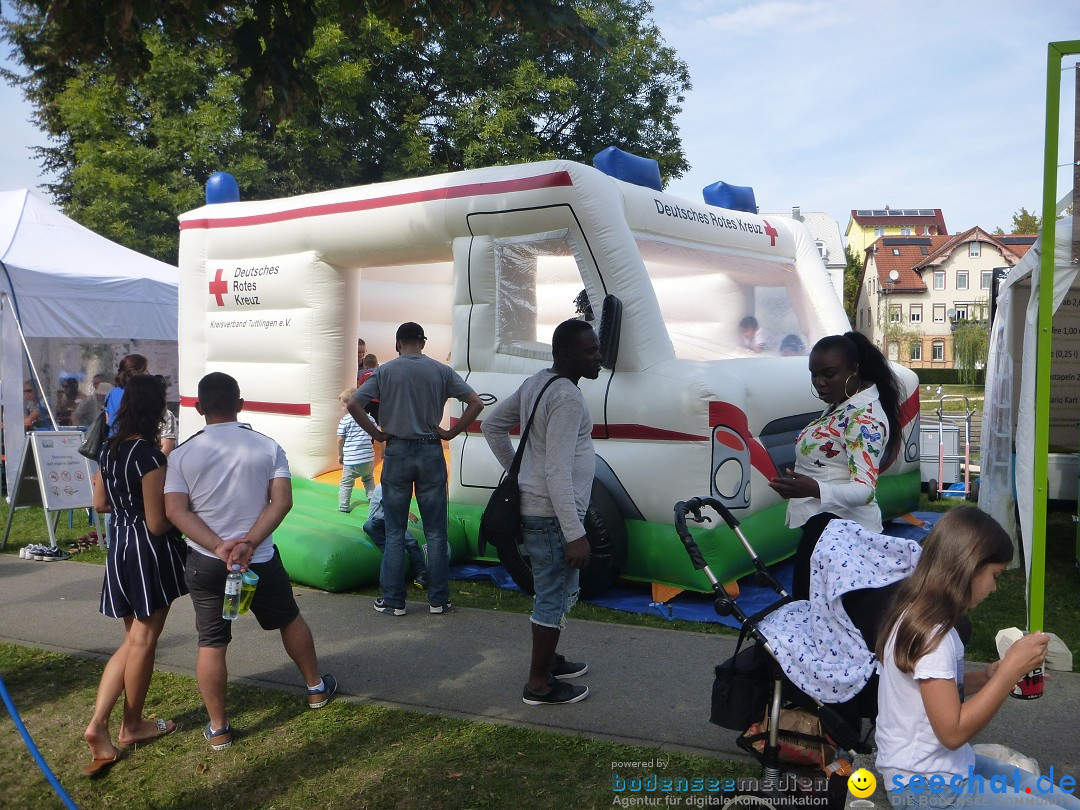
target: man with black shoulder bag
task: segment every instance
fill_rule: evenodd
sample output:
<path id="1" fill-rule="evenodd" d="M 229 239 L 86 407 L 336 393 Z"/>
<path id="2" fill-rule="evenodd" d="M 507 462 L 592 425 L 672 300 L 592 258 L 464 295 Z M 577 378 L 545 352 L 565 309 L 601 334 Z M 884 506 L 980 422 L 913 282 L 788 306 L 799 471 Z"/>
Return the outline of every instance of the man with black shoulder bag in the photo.
<path id="1" fill-rule="evenodd" d="M 595 467 L 591 414 L 578 384 L 580 378 L 597 379 L 602 366 L 599 339 L 590 323 L 573 318 L 557 326 L 552 338 L 553 365 L 527 379 L 516 392 L 498 404 L 483 422 L 482 429 L 489 446 L 504 469 L 510 469 L 516 455 L 508 433 L 517 426 L 531 423 L 517 478 L 520 490 L 522 540 L 531 562 L 535 592 L 532 624 L 532 648 L 529 678 L 523 690 L 523 701 L 529 705 L 558 705 L 578 702 L 588 696 L 588 687 L 566 682 L 588 672 L 587 664 L 569 661 L 555 651 L 568 613 L 577 600 L 579 572 L 589 561 L 590 547 L 582 521 L 589 503 Z"/>

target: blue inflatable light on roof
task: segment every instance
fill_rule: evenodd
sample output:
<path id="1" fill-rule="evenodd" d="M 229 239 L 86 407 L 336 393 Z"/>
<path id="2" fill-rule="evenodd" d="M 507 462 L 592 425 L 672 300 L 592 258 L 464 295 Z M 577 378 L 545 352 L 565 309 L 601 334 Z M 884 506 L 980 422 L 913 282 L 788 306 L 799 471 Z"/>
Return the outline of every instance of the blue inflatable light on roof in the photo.
<path id="1" fill-rule="evenodd" d="M 702 193 L 705 202 L 711 205 L 733 210 L 756 214 L 757 208 L 753 187 L 733 185 L 719 181 L 704 188 Z"/>
<path id="2" fill-rule="evenodd" d="M 239 201 L 240 195 L 237 181 L 232 175 L 226 172 L 218 171 L 212 174 L 206 184 L 205 195 L 207 204 L 218 204 Z"/>
<path id="3" fill-rule="evenodd" d="M 626 152 L 614 146 L 610 146 L 595 155 L 593 161 L 596 168 L 608 175 L 626 182 L 662 191 L 662 185 L 658 162 L 652 159 L 639 156 Z"/>

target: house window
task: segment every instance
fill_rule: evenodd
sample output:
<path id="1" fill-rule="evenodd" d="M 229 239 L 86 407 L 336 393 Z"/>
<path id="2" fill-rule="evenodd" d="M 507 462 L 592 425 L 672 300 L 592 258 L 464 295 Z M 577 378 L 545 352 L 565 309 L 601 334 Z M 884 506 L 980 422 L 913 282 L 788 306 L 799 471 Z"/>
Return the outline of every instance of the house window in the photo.
<path id="1" fill-rule="evenodd" d="M 944 361 L 944 341 L 936 340 L 932 344 L 932 361 Z"/>
<path id="2" fill-rule="evenodd" d="M 874 227 L 874 237 L 883 237 L 885 234 L 885 227 Z"/>
<path id="3" fill-rule="evenodd" d="M 981 244 L 977 241 L 969 243 L 969 258 L 976 258 L 980 257 L 981 253 Z"/>
<path id="4" fill-rule="evenodd" d="M 889 317 L 890 323 L 899 324 L 902 319 L 902 309 L 901 305 L 894 304 L 889 306 Z"/>
<path id="5" fill-rule="evenodd" d="M 981 271 L 980 288 L 983 290 L 990 290 L 992 286 L 992 270 Z"/>
<path id="6" fill-rule="evenodd" d="M 945 271 L 941 270 L 935 270 L 933 276 L 933 290 L 945 290 Z"/>
<path id="7" fill-rule="evenodd" d="M 922 304 L 912 304 L 910 307 L 910 322 L 913 324 L 922 323 Z"/>
<path id="8" fill-rule="evenodd" d="M 922 345 L 920 341 L 912 341 L 910 345 L 910 361 L 922 361 Z"/>
<path id="9" fill-rule="evenodd" d="M 946 319 L 946 308 L 944 304 L 933 304 L 933 323 L 944 323 Z"/>
<path id="10" fill-rule="evenodd" d="M 815 240 L 815 245 L 819 254 L 819 257 L 824 260 L 827 258 L 828 252 L 825 244 L 825 240 L 820 239 Z"/>
<path id="11" fill-rule="evenodd" d="M 954 303 L 953 320 L 967 320 L 969 316 L 969 305 L 966 303 Z"/>
<path id="12" fill-rule="evenodd" d="M 959 290 L 964 290 L 968 289 L 968 271 L 958 271 L 956 278 L 956 288 Z"/>
<path id="13" fill-rule="evenodd" d="M 900 236 L 912 236 L 912 227 L 901 227 L 900 232 Z"/>
<path id="14" fill-rule="evenodd" d="M 900 256 L 900 250 L 898 247 L 894 247 L 893 250 L 893 255 L 896 256 Z"/>

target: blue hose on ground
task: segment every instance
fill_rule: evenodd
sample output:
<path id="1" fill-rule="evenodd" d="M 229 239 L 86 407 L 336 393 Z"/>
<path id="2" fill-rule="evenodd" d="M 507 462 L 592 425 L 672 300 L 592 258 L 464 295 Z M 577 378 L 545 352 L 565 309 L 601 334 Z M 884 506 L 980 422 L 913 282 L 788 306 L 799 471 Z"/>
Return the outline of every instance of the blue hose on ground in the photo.
<path id="1" fill-rule="evenodd" d="M 35 761 L 66 806 L 72 810 L 78 810 L 77 806 L 66 792 L 45 761 L 33 740 L 30 736 L 12 700 L 2 677 L 0 677 L 0 694 L 15 725 L 26 744 Z"/>

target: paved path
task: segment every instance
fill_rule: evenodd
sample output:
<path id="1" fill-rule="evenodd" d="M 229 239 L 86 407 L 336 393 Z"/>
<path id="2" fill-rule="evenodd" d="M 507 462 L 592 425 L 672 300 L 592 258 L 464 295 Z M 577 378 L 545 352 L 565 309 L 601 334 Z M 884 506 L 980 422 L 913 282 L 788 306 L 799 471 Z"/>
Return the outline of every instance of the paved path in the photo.
<path id="1" fill-rule="evenodd" d="M 570 621 L 562 646 L 568 657 L 589 662 L 590 672 L 580 682 L 590 685 L 591 696 L 581 703 L 559 707 L 528 707 L 520 699 L 527 661 L 527 616 L 466 608 L 443 617 L 428 615 L 425 604 L 409 602 L 407 616 L 396 618 L 374 612 L 371 597 L 297 589 L 299 604 L 314 633 L 323 669 L 338 676 L 342 698 L 465 718 L 590 736 L 668 750 L 681 750 L 722 757 L 742 756 L 734 744 L 734 733 L 707 723 L 714 665 L 731 655 L 734 638 L 589 621 Z M 107 657 L 120 642 L 120 623 L 96 612 L 103 568 L 76 562 L 35 562 L 4 554 L 0 556 L 0 641 L 97 658 Z M 1005 744 L 1037 758 L 1045 771 L 1054 765 L 1056 775 L 1080 775 L 1080 749 L 1075 728 L 1080 717 L 1080 673 L 1055 673 L 1042 700 L 1010 700 L 978 740 Z M 275 637 L 261 631 L 252 617 L 240 618 L 228 659 L 232 679 L 267 687 L 301 692 L 296 671 Z M 158 647 L 158 669 L 194 676 L 195 650 L 191 601 L 182 598 L 175 604 Z"/>

